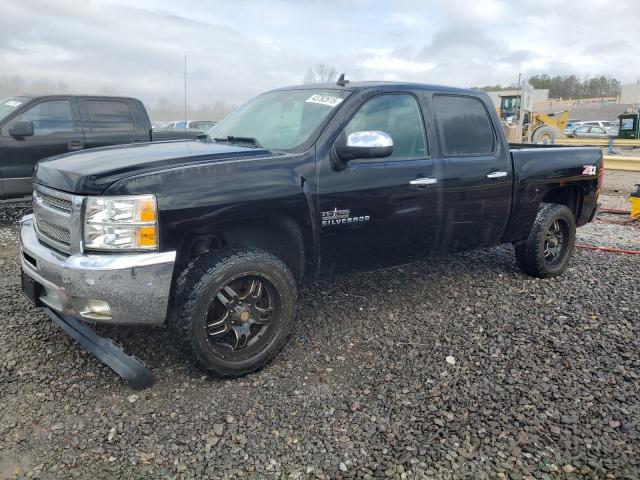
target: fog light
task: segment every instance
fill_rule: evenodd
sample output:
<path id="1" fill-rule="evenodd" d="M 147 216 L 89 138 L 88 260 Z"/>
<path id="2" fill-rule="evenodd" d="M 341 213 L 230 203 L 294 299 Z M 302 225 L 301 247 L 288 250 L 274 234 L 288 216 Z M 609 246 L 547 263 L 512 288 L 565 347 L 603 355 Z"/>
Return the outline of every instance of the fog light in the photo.
<path id="1" fill-rule="evenodd" d="M 105 301 L 94 299 L 88 299 L 73 297 L 73 302 L 76 308 L 82 317 L 98 320 L 108 319 L 112 319 L 112 313 L 109 304 Z"/>

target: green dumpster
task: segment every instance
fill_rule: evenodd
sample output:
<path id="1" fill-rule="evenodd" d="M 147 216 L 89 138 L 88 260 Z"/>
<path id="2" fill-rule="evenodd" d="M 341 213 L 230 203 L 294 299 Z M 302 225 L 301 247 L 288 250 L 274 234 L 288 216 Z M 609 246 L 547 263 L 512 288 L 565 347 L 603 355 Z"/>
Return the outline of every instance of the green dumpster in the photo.
<path id="1" fill-rule="evenodd" d="M 618 134 L 618 138 L 631 139 L 640 139 L 640 113 L 634 114 L 624 114 L 619 116 L 620 123 L 619 128 Z"/>

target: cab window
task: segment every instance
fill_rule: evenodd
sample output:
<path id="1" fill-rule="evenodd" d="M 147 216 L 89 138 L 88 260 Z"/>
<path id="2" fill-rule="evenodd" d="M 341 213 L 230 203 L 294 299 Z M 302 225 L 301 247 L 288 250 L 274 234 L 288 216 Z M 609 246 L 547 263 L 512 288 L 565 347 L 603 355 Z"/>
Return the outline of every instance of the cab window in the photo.
<path id="1" fill-rule="evenodd" d="M 68 100 L 53 100 L 42 102 L 32 107 L 17 117 L 14 121 L 20 120 L 33 122 L 34 136 L 45 136 L 63 133 L 74 132 L 74 127 L 70 104 Z"/>
<path id="2" fill-rule="evenodd" d="M 122 101 L 98 100 L 86 100 L 85 102 L 88 114 L 89 124 L 91 132 L 113 132 L 134 131 L 135 127 L 133 117 L 130 109 L 126 102 Z"/>
<path id="3" fill-rule="evenodd" d="M 369 100 L 360 108 L 344 129 L 347 136 L 351 133 L 359 131 L 381 131 L 386 133 L 393 139 L 393 154 L 385 159 L 400 159 L 423 158 L 428 155 L 426 140 L 420 109 L 414 96 L 407 94 L 385 94 Z"/>
<path id="4" fill-rule="evenodd" d="M 444 150 L 446 156 L 469 155 L 485 155 L 492 154 L 495 149 L 496 142 L 491 120 L 483 103 L 477 98 L 454 95 L 435 95 L 434 100 L 434 107 L 444 139 Z"/>

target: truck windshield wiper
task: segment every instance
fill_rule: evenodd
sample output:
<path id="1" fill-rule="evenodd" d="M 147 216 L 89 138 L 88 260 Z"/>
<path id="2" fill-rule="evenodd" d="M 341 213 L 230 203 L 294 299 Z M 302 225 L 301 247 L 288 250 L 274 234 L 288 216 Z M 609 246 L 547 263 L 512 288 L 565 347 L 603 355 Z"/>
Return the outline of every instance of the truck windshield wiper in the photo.
<path id="1" fill-rule="evenodd" d="M 213 140 L 217 142 L 240 143 L 248 143 L 253 145 L 256 147 L 261 148 L 262 146 L 255 137 L 238 136 L 234 136 L 230 135 L 226 137 L 221 137 L 213 138 Z"/>

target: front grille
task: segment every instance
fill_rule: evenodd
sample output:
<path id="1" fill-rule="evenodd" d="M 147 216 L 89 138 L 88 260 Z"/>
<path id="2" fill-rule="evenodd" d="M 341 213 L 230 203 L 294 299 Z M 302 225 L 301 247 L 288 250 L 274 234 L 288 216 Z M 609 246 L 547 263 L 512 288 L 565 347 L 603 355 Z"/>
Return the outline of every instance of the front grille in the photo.
<path id="1" fill-rule="evenodd" d="M 42 202 L 45 205 L 70 213 L 72 209 L 72 204 L 71 200 L 56 197 L 52 195 L 43 192 L 40 188 L 36 187 L 36 195 Z"/>
<path id="2" fill-rule="evenodd" d="M 41 242 L 66 253 L 71 253 L 72 239 L 77 238 L 78 234 L 72 232 L 78 229 L 74 225 L 73 219 L 80 215 L 79 211 L 74 210 L 74 196 L 70 194 L 36 184 L 34 192 L 34 203 L 33 205 L 36 233 Z"/>
<path id="3" fill-rule="evenodd" d="M 70 244 L 70 232 L 68 228 L 61 227 L 50 223 L 42 219 L 36 219 L 38 230 L 47 237 L 59 243 L 69 246 Z"/>

